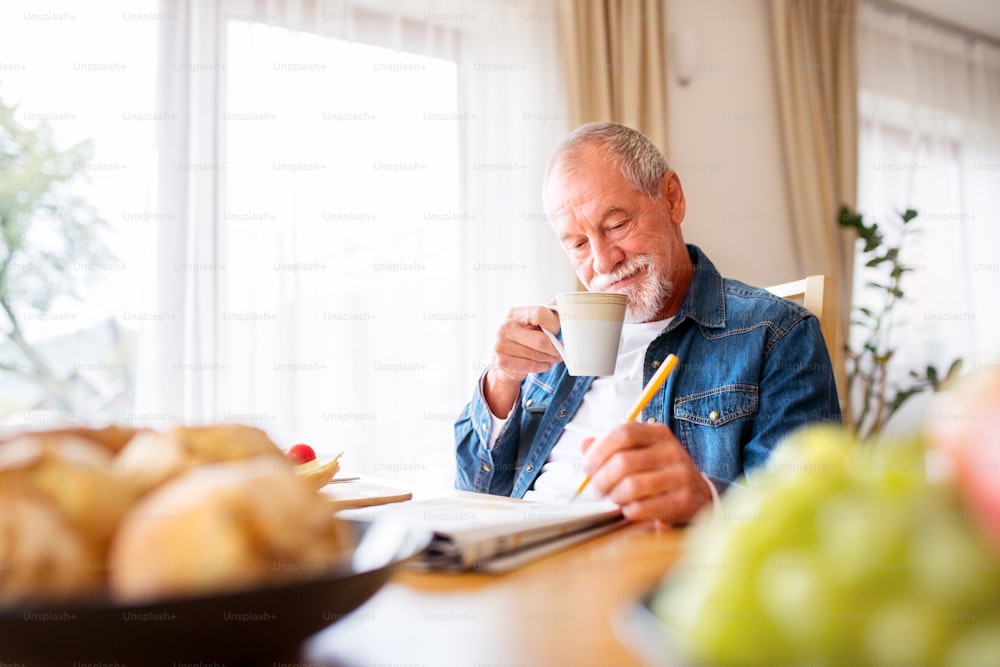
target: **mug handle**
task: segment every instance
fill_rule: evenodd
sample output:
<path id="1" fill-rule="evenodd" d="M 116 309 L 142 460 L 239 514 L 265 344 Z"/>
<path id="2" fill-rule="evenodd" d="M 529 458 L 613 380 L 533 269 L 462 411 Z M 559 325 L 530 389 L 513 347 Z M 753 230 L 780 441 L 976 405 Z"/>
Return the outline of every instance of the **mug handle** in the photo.
<path id="1" fill-rule="evenodd" d="M 560 357 L 565 361 L 565 350 L 561 342 L 557 339 L 555 335 L 545 329 L 541 329 L 544 334 L 548 337 L 550 341 L 557 351 Z"/>
<path id="2" fill-rule="evenodd" d="M 565 361 L 565 349 L 561 341 L 552 333 L 542 328 L 542 332 L 547 336 L 561 358 Z M 544 306 L 558 314 L 558 307 L 555 303 L 550 305 Z"/>

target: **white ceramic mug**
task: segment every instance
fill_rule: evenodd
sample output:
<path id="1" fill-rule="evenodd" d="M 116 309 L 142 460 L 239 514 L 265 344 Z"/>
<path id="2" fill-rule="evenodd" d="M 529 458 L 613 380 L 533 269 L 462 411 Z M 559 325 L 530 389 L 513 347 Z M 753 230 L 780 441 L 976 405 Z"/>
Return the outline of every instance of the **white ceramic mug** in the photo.
<path id="1" fill-rule="evenodd" d="M 569 374 L 575 376 L 609 376 L 614 374 L 627 302 L 625 294 L 592 292 L 570 292 L 556 294 L 556 305 L 550 307 L 559 314 L 562 334 L 562 343 L 550 332 L 543 330 L 565 362 Z"/>

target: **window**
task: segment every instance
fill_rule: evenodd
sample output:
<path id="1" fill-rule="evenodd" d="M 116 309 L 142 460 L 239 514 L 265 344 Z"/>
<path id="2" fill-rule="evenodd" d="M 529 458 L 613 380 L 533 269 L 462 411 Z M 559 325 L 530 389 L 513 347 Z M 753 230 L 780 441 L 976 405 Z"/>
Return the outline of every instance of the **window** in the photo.
<path id="1" fill-rule="evenodd" d="M 224 420 L 255 423 L 283 443 L 305 440 L 329 451 L 349 450 L 345 466 L 377 475 L 408 469 L 425 472 L 449 438 L 464 387 L 456 386 L 462 360 L 442 325 L 459 316 L 462 213 L 459 202 L 457 68 L 454 61 L 265 24 L 233 20 L 226 22 L 225 103 L 222 111 L 224 180 L 219 263 L 220 301 L 218 326 L 221 363 L 219 409 Z M 375 453 L 370 440 L 396 441 L 401 436 L 408 445 L 389 460 Z M 450 484 L 451 468 L 443 468 L 435 481 Z M 435 457 L 424 446 L 440 450 Z"/>
<path id="2" fill-rule="evenodd" d="M 133 409 L 136 321 L 146 299 L 143 276 L 152 252 L 148 212 L 155 175 L 150 158 L 158 119 L 154 112 L 155 46 L 160 17 L 155 0 L 89 6 L 72 3 L 8 3 L 0 10 L 4 36 L 0 43 L 0 102 L 13 111 L 0 135 L 6 155 L 0 165 L 1 214 L 5 225 L 25 230 L 24 247 L 6 241 L 1 249 L 10 314 L 0 316 L 0 418 L 8 426 L 48 426 L 70 419 L 126 420 Z M 51 144 L 53 152 L 38 172 L 27 165 L 42 154 L 28 145 L 29 137 Z M 55 183 L 45 196 L 39 191 L 58 173 L 75 173 L 64 185 Z M 18 130 L 27 133 L 17 140 L 12 135 Z M 89 141 L 91 152 L 80 146 Z"/>
<path id="3" fill-rule="evenodd" d="M 453 423 L 488 361 L 498 322 L 513 304 L 541 303 L 574 284 L 574 278 L 541 214 L 540 185 L 548 155 L 565 132 L 553 13 L 539 15 L 537 2 L 509 0 L 468 3 L 467 11 L 441 12 L 437 2 L 329 4 L 295 1 L 266 7 L 244 0 L 184 4 L 189 14 L 168 28 L 160 47 L 160 112 L 184 120 L 162 126 L 157 215 L 172 222 L 158 226 L 156 316 L 140 340 L 136 410 L 189 423 L 235 421 L 257 424 L 282 446 L 307 441 L 322 455 L 344 451 L 344 472 L 402 479 L 401 485 L 453 483 Z"/>
<path id="4" fill-rule="evenodd" d="M 997 259 L 1000 235 L 995 224 L 1000 195 L 995 185 L 1000 166 L 1000 132 L 993 110 L 1000 106 L 1000 51 L 994 46 L 920 20 L 898 11 L 864 3 L 859 10 L 859 211 L 880 223 L 889 223 L 909 207 L 919 213 L 901 254 L 904 263 L 916 269 L 902 280 L 907 300 L 891 313 L 897 325 L 891 345 L 898 350 L 888 370 L 889 382 L 907 385 L 910 371 L 921 372 L 931 363 L 943 374 L 952 360 L 962 358 L 964 371 L 997 371 L 1000 351 L 995 335 L 1000 319 L 993 304 L 1000 285 L 1000 264 Z M 921 418 L 922 407 L 917 400 L 908 403 L 895 426 L 904 431 Z M 863 292 L 865 278 L 858 272 L 855 284 Z"/>
<path id="5" fill-rule="evenodd" d="M 567 130 L 558 67 L 555 13 L 549 0 L 477 0 L 444 12 L 437 1 L 320 3 L 298 0 L 262 5 L 251 0 L 135 1 L 81 5 L 68 0 L 36 10 L 27 1 L 0 8 L 5 37 L 0 44 L 0 100 L 18 103 L 22 123 L 49 118 L 60 147 L 91 136 L 95 149 L 75 190 L 109 225 L 91 226 L 114 254 L 111 260 L 66 265 L 79 300 L 61 290 L 41 317 L 31 318 L 25 334 L 67 374 L 87 375 L 73 409 L 79 419 L 154 426 L 235 421 L 259 425 L 281 446 L 308 441 L 321 455 L 345 451 L 344 470 L 444 485 L 453 481 L 453 422 L 486 365 L 498 323 L 511 305 L 543 302 L 576 282 L 544 220 L 539 193 L 546 159 Z M 68 415 L 11 372 L 0 370 L 0 403 L 6 421 L 45 425 Z M 17 364 L 16 350 L 6 348 L 0 363 Z M 61 242 L 60 235 L 39 233 L 38 244 Z"/>

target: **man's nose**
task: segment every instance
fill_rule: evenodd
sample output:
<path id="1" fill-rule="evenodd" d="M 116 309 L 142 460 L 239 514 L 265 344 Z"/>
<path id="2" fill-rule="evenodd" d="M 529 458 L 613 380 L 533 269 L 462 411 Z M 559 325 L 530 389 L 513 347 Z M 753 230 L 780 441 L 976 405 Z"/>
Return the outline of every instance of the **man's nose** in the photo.
<path id="1" fill-rule="evenodd" d="M 592 240 L 591 242 L 593 271 L 597 274 L 607 274 L 612 272 L 615 267 L 625 259 L 625 254 L 616 244 L 601 240 Z"/>

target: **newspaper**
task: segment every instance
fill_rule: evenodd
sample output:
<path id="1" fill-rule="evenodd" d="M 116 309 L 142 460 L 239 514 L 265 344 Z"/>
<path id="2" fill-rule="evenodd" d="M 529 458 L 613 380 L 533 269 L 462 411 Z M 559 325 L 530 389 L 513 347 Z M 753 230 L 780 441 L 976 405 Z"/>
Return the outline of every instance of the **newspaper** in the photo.
<path id="1" fill-rule="evenodd" d="M 463 571 L 504 572 L 619 527 L 625 522 L 618 506 L 606 501 L 596 501 L 558 504 L 520 501 L 502 497 L 470 493 L 460 495 L 399 503 L 378 511 L 376 521 L 403 521 L 409 526 L 425 529 L 433 534 L 428 548 L 411 563 L 416 569 L 439 571 Z M 347 513 L 346 518 L 360 518 Z"/>

